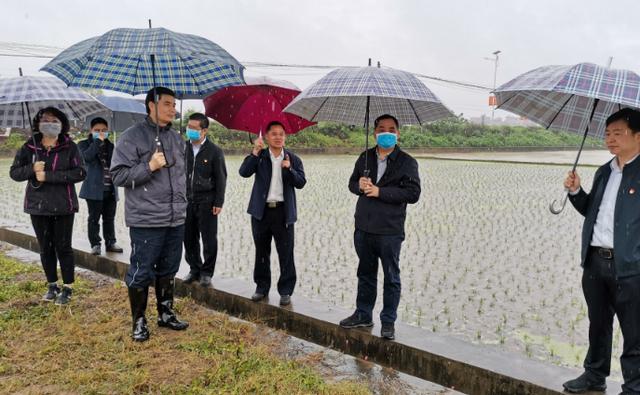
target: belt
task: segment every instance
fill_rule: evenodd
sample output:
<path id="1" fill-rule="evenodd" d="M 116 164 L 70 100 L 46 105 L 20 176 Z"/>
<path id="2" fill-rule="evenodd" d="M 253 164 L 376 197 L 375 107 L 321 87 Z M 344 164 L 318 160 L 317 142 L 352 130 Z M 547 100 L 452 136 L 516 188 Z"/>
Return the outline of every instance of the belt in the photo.
<path id="1" fill-rule="evenodd" d="M 269 208 L 275 208 L 283 206 L 284 203 L 282 202 L 266 202 L 266 207 Z"/>
<path id="2" fill-rule="evenodd" d="M 614 257 L 614 250 L 610 248 L 599 247 L 595 246 L 591 246 L 590 249 L 600 257 L 600 258 L 608 260 L 612 260 Z"/>

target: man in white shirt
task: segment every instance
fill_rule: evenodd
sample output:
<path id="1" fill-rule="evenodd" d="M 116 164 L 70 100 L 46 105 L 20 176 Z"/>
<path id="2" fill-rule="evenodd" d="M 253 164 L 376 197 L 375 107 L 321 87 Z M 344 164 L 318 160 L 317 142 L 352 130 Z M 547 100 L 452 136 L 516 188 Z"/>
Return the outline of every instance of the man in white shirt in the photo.
<path id="1" fill-rule="evenodd" d="M 256 139 L 252 153 L 245 158 L 239 170 L 241 176 L 247 178 L 255 174 L 254 183 L 248 209 L 248 213 L 252 216 L 252 233 L 256 250 L 254 272 L 254 279 L 256 290 L 252 297 L 252 301 L 260 301 L 268 295 L 271 284 L 270 259 L 272 239 L 275 240 L 280 266 L 280 277 L 277 285 L 280 296 L 280 305 L 284 306 L 289 305 L 296 281 L 296 273 L 294 259 L 294 224 L 297 218 L 295 189 L 302 189 L 306 183 L 302 160 L 290 150 L 284 148 L 286 135 L 283 123 L 275 121 L 267 125 L 265 135 L 269 147 L 265 149 L 262 137 Z"/>
<path id="2" fill-rule="evenodd" d="M 623 352 L 620 359 L 624 381 L 622 394 L 640 394 L 640 158 L 640 112 L 626 108 L 611 115 L 606 122 L 605 144 L 615 157 L 596 171 L 591 191 L 587 193 L 581 188 L 580 179 L 577 173 L 570 171 L 563 185 L 569 190 L 569 197 L 576 210 L 585 216 L 582 235 L 582 261 L 583 271 L 582 284 L 589 315 L 589 348 L 584 363 L 585 372 L 580 376 L 563 384 L 565 390 L 574 393 L 606 390 L 606 378 L 610 372 L 614 313 L 618 318 L 624 341 Z"/>

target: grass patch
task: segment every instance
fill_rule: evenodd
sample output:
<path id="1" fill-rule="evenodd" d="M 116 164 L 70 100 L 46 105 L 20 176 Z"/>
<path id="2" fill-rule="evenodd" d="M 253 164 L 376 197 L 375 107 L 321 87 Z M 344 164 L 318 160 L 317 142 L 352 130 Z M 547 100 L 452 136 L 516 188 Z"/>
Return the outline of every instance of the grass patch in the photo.
<path id="1" fill-rule="evenodd" d="M 152 332 L 150 341 L 142 344 L 133 343 L 130 339 L 131 324 L 126 289 L 117 283 L 97 281 L 79 276 L 74 288 L 74 298 L 70 305 L 62 307 L 39 301 L 46 288 L 41 269 L 34 265 L 24 264 L 0 254 L 0 383 L 0 393 L 118 393 L 205 394 L 209 393 L 312 394 L 357 394 L 370 392 L 363 384 L 349 382 L 329 383 L 307 363 L 280 358 L 271 350 L 279 346 L 276 339 L 267 341 L 256 334 L 254 326 L 231 320 L 226 316 L 206 310 L 189 299 L 177 300 L 176 309 L 191 325 L 187 331 L 175 332 L 158 328 L 155 324 L 155 295 L 150 295 L 147 318 Z"/>

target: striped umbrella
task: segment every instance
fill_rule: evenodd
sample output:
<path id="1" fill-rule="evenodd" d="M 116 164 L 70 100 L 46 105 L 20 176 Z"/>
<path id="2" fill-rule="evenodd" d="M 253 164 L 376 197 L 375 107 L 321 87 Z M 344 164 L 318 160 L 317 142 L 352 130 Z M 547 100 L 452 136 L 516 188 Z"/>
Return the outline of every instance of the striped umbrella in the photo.
<path id="1" fill-rule="evenodd" d="M 25 128 L 30 126 L 31 119 L 40 109 L 51 106 L 59 109 L 66 114 L 69 119 L 83 119 L 93 114 L 108 111 L 106 107 L 94 98 L 80 89 L 67 87 L 62 81 L 51 77 L 27 76 L 0 79 L 0 127 Z"/>
<path id="2" fill-rule="evenodd" d="M 41 70 L 53 74 L 71 86 L 114 90 L 134 95 L 145 93 L 155 86 L 163 86 L 171 89 L 182 99 L 201 98 L 220 88 L 243 83 L 243 66 L 223 48 L 207 39 L 194 35 L 178 33 L 162 28 L 136 29 L 119 27 L 100 36 L 87 39 L 69 47 L 44 66 Z"/>
<path id="3" fill-rule="evenodd" d="M 363 125 L 366 130 L 366 149 L 368 149 L 369 124 L 379 116 L 385 114 L 390 114 L 396 117 L 401 124 L 420 124 L 448 117 L 453 115 L 427 87 L 411 73 L 390 68 L 370 67 L 360 68 L 340 68 L 331 72 L 300 93 L 284 110 L 313 122 L 324 121 L 333 121 L 356 125 Z"/>
<path id="4" fill-rule="evenodd" d="M 572 169 L 575 172 L 587 135 L 603 139 L 606 119 L 615 112 L 626 107 L 640 109 L 640 76 L 632 71 L 607 68 L 589 63 L 581 63 L 576 65 L 562 66 L 543 66 L 525 73 L 502 85 L 495 90 L 498 109 L 506 110 L 527 118 L 549 129 L 578 133 L 584 136 Z M 551 213 L 557 214 L 561 212 L 566 204 L 567 196 L 565 196 L 560 207 L 555 208 L 555 201 L 550 204 Z"/>

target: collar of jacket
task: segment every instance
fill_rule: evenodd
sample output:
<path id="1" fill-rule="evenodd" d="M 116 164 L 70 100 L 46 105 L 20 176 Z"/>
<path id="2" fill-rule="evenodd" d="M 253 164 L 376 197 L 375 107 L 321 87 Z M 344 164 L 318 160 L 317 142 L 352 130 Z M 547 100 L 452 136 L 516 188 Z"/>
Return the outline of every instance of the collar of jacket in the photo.
<path id="1" fill-rule="evenodd" d="M 639 166 L 640 168 L 640 155 L 639 155 L 630 163 L 625 164 L 625 165 L 622 170 L 623 174 L 624 174 L 625 169 L 630 168 L 628 169 L 633 169 L 630 171 L 637 170 Z M 612 170 L 612 162 L 618 158 L 614 157 L 608 162 L 603 166 L 603 170 L 607 175 L 611 174 Z"/>
<path id="2" fill-rule="evenodd" d="M 266 158 L 270 160 L 270 151 L 268 147 L 267 147 L 263 149 L 260 155 L 261 156 Z M 290 160 L 291 158 L 291 152 L 287 149 L 284 147 L 282 148 L 283 160 L 286 155 L 290 155 Z"/>
<path id="3" fill-rule="evenodd" d="M 389 154 L 388 154 L 387 158 L 392 160 L 392 161 L 396 159 L 399 154 L 400 150 L 400 147 L 396 144 L 393 151 Z M 377 161 L 377 145 L 370 149 L 371 153 Z"/>
<path id="4" fill-rule="evenodd" d="M 37 132 L 28 140 L 26 144 L 27 144 L 28 148 L 35 151 L 36 149 L 39 151 L 46 151 L 43 146 L 41 142 L 43 137 L 42 133 Z M 69 145 L 70 139 L 68 135 L 62 133 L 58 135 L 58 143 L 56 146 L 52 147 L 50 152 L 56 152 L 62 149 L 65 149 Z"/>
<path id="5" fill-rule="evenodd" d="M 146 119 L 145 117 L 145 122 L 147 126 L 151 128 L 155 131 L 156 125 L 151 119 L 150 116 L 147 115 Z M 168 124 L 164 126 L 160 126 L 159 129 L 161 131 L 166 131 L 171 130 L 173 124 L 169 123 Z"/>

